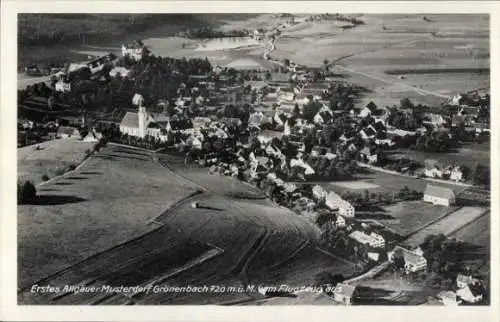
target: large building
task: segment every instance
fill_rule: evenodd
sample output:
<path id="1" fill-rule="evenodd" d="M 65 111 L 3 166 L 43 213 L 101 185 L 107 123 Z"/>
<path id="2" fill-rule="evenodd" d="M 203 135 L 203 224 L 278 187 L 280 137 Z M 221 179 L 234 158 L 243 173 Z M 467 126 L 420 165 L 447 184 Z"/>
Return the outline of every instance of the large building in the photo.
<path id="1" fill-rule="evenodd" d="M 455 195 L 452 189 L 448 188 L 431 185 L 429 184 L 425 190 L 423 199 L 425 202 L 429 202 L 436 205 L 450 206 L 455 203 Z"/>
<path id="2" fill-rule="evenodd" d="M 350 238 L 363 245 L 368 246 L 374 248 L 383 248 L 385 245 L 385 239 L 381 236 L 373 232 L 369 235 L 361 231 L 353 231 L 349 236 Z"/>

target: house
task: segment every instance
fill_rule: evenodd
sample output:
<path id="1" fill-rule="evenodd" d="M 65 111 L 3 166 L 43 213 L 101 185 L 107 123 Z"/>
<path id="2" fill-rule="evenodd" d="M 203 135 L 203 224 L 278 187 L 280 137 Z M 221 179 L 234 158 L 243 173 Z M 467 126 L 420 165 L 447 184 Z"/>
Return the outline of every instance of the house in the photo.
<path id="1" fill-rule="evenodd" d="M 457 288 L 463 288 L 470 284 L 477 283 L 475 282 L 479 282 L 479 280 L 475 278 L 474 278 L 470 275 L 465 275 L 460 273 L 457 275 L 456 282 Z"/>
<path id="2" fill-rule="evenodd" d="M 363 245 L 368 246 L 372 248 L 383 248 L 385 245 L 385 239 L 381 236 L 373 232 L 369 235 L 361 231 L 353 231 L 349 236 L 350 238 Z"/>
<path id="3" fill-rule="evenodd" d="M 461 302 L 461 300 L 459 300 L 456 293 L 452 291 L 441 291 L 437 296 L 437 297 L 443 305 L 448 306 L 456 306 L 460 304 Z"/>
<path id="4" fill-rule="evenodd" d="M 318 185 L 315 185 L 312 189 L 312 191 L 313 195 L 316 200 L 321 200 L 325 198 L 326 198 L 327 193 L 325 189 L 322 187 Z"/>
<path id="5" fill-rule="evenodd" d="M 371 149 L 367 147 L 365 147 L 359 152 L 363 162 L 367 162 L 371 164 L 377 163 L 378 157 L 377 153 L 373 153 L 375 152 Z"/>
<path id="6" fill-rule="evenodd" d="M 56 136 L 58 138 L 64 139 L 80 135 L 80 132 L 76 128 L 69 126 L 60 126 L 57 131 Z"/>
<path id="7" fill-rule="evenodd" d="M 373 261 L 377 262 L 379 260 L 380 256 L 380 254 L 376 252 L 368 252 L 367 255 L 367 257 Z"/>
<path id="8" fill-rule="evenodd" d="M 339 228 L 347 227 L 346 226 L 346 221 L 344 217 L 340 215 L 337 215 L 336 217 L 335 226 Z"/>
<path id="9" fill-rule="evenodd" d="M 249 116 L 248 123 L 250 125 L 260 127 L 260 126 L 263 122 L 264 118 L 264 114 L 262 112 L 258 111 L 258 112 L 251 113 Z"/>
<path id="10" fill-rule="evenodd" d="M 460 166 L 456 166 L 452 168 L 450 176 L 450 180 L 452 180 L 458 182 L 463 180 L 463 173 Z"/>
<path id="11" fill-rule="evenodd" d="M 333 293 L 333 297 L 336 302 L 346 305 L 351 305 L 356 291 L 356 286 L 347 284 L 345 283 L 338 283 L 334 289 Z"/>
<path id="12" fill-rule="evenodd" d="M 130 70 L 124 67 L 119 66 L 115 66 L 109 73 L 109 75 L 112 77 L 116 77 L 119 75 L 122 77 L 128 77 L 130 73 Z"/>
<path id="13" fill-rule="evenodd" d="M 446 124 L 446 122 L 443 117 L 442 115 L 433 113 L 426 113 L 424 119 L 423 123 L 432 125 L 436 127 L 439 127 L 445 124 Z"/>
<path id="14" fill-rule="evenodd" d="M 198 130 L 203 128 L 207 127 L 211 120 L 209 117 L 205 117 L 197 116 L 192 119 L 193 127 L 193 128 Z"/>
<path id="15" fill-rule="evenodd" d="M 362 119 L 367 117 L 371 115 L 372 113 L 372 111 L 367 107 L 366 107 L 362 109 L 361 110 L 358 114 L 358 118 L 362 118 Z"/>
<path id="16" fill-rule="evenodd" d="M 390 116 L 388 109 L 384 108 L 380 108 L 373 111 L 372 111 L 371 115 L 375 120 L 376 123 L 379 123 L 383 125 L 386 125 Z"/>
<path id="17" fill-rule="evenodd" d="M 81 140 L 84 142 L 97 142 L 102 138 L 102 134 L 97 132 L 93 129 Z"/>
<path id="18" fill-rule="evenodd" d="M 436 160 L 432 159 L 426 159 L 424 162 L 425 167 L 424 174 L 426 177 L 435 178 L 440 178 L 443 176 L 444 172 L 443 166 Z"/>
<path id="19" fill-rule="evenodd" d="M 57 82 L 56 82 L 55 86 L 55 90 L 58 92 L 71 92 L 71 83 L 69 82 L 64 82 L 62 79 Z"/>
<path id="20" fill-rule="evenodd" d="M 413 251 L 406 249 L 400 246 L 396 246 L 393 250 L 387 253 L 387 255 L 389 262 L 394 263 L 397 256 L 402 256 L 404 263 L 404 268 L 407 273 L 416 272 L 426 269 L 427 265 L 427 261 L 423 255 L 418 254 Z"/>
<path id="21" fill-rule="evenodd" d="M 361 129 L 359 133 L 362 139 L 365 140 L 370 140 L 375 138 L 377 133 L 375 129 L 374 129 L 372 125 L 370 125 L 364 129 Z"/>
<path id="22" fill-rule="evenodd" d="M 486 292 L 481 282 L 477 281 L 466 285 L 465 287 L 458 289 L 456 293 L 458 298 L 459 298 L 464 301 L 472 304 L 475 303 L 482 301 Z"/>
<path id="23" fill-rule="evenodd" d="M 423 199 L 425 202 L 429 202 L 436 205 L 450 206 L 455 203 L 455 195 L 453 191 L 449 188 L 441 187 L 433 185 L 428 184 L 425 190 Z"/>
<path id="24" fill-rule="evenodd" d="M 320 110 L 314 117 L 313 122 L 314 120 L 314 123 L 319 125 L 330 122 L 333 118 L 333 113 L 329 110 Z"/>
<path id="25" fill-rule="evenodd" d="M 124 45 L 123 44 L 121 48 L 123 57 L 128 57 L 134 60 L 135 61 L 139 61 L 147 54 L 147 50 L 142 41 L 138 40 L 137 40 L 132 43 L 133 44 Z"/>

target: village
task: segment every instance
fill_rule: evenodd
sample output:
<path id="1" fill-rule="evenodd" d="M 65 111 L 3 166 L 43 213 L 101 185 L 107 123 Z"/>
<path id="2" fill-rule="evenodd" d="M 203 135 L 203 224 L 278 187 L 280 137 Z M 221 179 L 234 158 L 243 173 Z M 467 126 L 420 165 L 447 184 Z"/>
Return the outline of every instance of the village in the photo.
<path id="1" fill-rule="evenodd" d="M 33 146 L 34 154 L 46 140 L 77 140 L 94 144 L 88 155 L 108 145 L 131 146 L 154 152 L 157 156 L 167 155 L 188 167 L 205 170 L 208 176 L 229 176 L 257 187 L 277 205 L 290 209 L 321 229 L 321 248 L 354 264 L 357 273 L 339 279 L 324 273 L 319 284 L 335 302 L 348 305 L 362 304 L 364 300 L 362 281 L 390 272 L 416 283 L 424 284 L 434 278 L 440 291 L 433 300 L 442 305 L 488 304 L 487 281 L 479 279 L 469 263 L 463 263 L 458 255 L 466 246 L 452 234 L 489 211 L 490 163 L 474 163 L 439 156 L 454 152 L 465 144 L 471 149 L 489 143 L 490 125 L 490 100 L 488 90 L 459 93 L 439 106 L 425 106 L 404 98 L 398 106 L 378 106 L 373 102 L 359 106 L 359 99 L 368 91 L 364 87 L 336 77 L 333 65 L 326 60 L 321 68 L 297 64 L 289 59 L 277 60 L 272 57 L 272 49 L 257 57 L 237 59 L 224 66 L 212 65 L 208 59 L 180 59 L 154 56 L 141 40 L 121 47 L 122 57 L 110 54 L 83 64 L 72 64 L 54 74 L 49 85 L 41 83 L 19 91 L 18 147 Z M 404 211 L 387 211 L 399 205 L 415 212 L 414 216 L 432 216 L 427 222 L 410 219 L 406 227 Z M 262 29 L 253 31 L 250 37 L 260 41 L 271 37 Z M 454 221 L 444 228 L 434 228 L 452 217 Z M 20 191 L 29 190 L 26 182 L 21 184 Z M 469 215 L 458 217 L 462 210 Z M 17 195 L 20 202 L 26 197 Z M 75 166 L 60 173 L 74 170 Z"/>

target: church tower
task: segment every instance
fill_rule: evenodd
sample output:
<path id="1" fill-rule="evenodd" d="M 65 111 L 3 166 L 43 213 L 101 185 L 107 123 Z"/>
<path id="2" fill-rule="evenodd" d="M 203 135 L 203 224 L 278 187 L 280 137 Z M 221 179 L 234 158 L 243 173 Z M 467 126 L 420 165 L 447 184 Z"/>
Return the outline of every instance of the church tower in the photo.
<path id="1" fill-rule="evenodd" d="M 146 134 L 146 129 L 147 115 L 146 108 L 141 104 L 140 106 L 139 104 L 138 117 L 138 122 L 139 136 L 140 138 L 144 138 Z"/>

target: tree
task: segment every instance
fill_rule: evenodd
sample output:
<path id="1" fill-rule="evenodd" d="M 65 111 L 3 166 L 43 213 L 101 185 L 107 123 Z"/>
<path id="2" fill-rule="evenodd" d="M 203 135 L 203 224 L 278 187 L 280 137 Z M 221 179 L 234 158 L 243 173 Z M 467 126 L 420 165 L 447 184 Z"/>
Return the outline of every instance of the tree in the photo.
<path id="1" fill-rule="evenodd" d="M 489 186 L 490 184 L 490 167 L 478 163 L 475 168 L 473 177 L 473 181 L 475 185 L 484 185 Z"/>
<path id="2" fill-rule="evenodd" d="M 18 203 L 21 204 L 32 203 L 36 198 L 36 189 L 32 182 L 30 181 L 26 181 L 23 183 L 18 183 L 17 190 L 18 188 Z"/>

